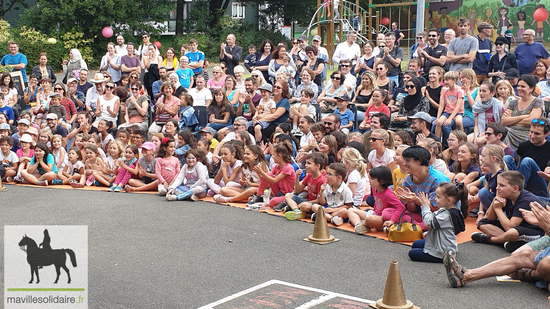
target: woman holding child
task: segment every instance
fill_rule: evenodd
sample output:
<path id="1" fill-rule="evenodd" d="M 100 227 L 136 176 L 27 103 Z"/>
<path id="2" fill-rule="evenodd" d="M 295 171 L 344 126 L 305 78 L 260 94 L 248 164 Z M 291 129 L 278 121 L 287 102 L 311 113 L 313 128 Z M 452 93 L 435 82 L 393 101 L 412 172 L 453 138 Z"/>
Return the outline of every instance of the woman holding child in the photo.
<path id="1" fill-rule="evenodd" d="M 283 82 L 277 81 L 273 87 L 273 99 L 276 103 L 276 109 L 274 113 L 261 115 L 259 116 L 258 121 L 264 121 L 270 123 L 266 128 L 261 131 L 261 139 L 266 142 L 272 134 L 280 123 L 286 123 L 289 116 L 290 103 L 289 102 L 290 95 L 287 82 Z M 252 135 L 255 133 L 253 127 L 249 127 L 249 131 Z M 260 141 L 256 141 L 257 143 Z"/>

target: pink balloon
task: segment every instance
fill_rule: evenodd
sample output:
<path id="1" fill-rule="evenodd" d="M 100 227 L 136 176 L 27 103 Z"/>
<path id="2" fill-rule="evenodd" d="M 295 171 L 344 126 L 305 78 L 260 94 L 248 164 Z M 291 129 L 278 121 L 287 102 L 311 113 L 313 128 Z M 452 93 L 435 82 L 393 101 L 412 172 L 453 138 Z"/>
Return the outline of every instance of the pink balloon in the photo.
<path id="1" fill-rule="evenodd" d="M 543 8 L 537 8 L 533 14 L 533 18 L 537 21 L 540 22 L 544 21 L 548 19 L 549 14 L 547 10 Z"/>
<path id="2" fill-rule="evenodd" d="M 160 50 L 162 46 L 162 45 L 159 41 L 156 41 L 153 43 L 157 48 L 158 49 Z"/>
<path id="3" fill-rule="evenodd" d="M 110 38 L 113 34 L 113 29 L 110 27 L 104 27 L 102 30 L 102 35 L 107 38 Z"/>
<path id="4" fill-rule="evenodd" d="M 381 24 L 384 25 L 388 25 L 389 23 L 389 18 L 385 17 L 383 19 L 382 17 Z"/>

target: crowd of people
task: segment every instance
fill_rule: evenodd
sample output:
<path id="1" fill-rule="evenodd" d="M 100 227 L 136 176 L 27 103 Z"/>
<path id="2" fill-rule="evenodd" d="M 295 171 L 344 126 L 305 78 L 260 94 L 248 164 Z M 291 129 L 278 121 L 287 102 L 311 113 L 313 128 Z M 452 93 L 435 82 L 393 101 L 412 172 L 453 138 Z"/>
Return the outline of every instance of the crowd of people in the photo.
<path id="1" fill-rule="evenodd" d="M 405 210 L 411 211 L 412 220 L 423 229 L 425 238 L 414 243 L 408 257 L 417 261 L 445 263 L 450 283 L 454 288 L 504 269 L 516 278 L 537 281 L 547 288 L 550 243 L 545 233 L 550 230 L 550 209 L 542 206 L 549 203 L 550 159 L 549 122 L 545 115 L 550 101 L 549 54 L 542 44 L 534 42 L 534 31 L 527 29 L 514 53 L 509 52 L 508 42 L 501 37 L 490 43 L 492 25 L 480 22 L 476 38 L 469 35 L 469 19 L 458 19 L 459 36 L 442 45 L 437 29 L 416 33 L 417 44 L 412 47 L 406 70 L 402 71 L 403 51 L 394 32 L 382 34 L 358 47 L 357 34 L 351 31 L 331 56 L 321 45 L 321 37 L 298 36 L 288 43 L 265 40 L 258 47 L 250 45 L 246 56 L 232 33 L 220 47 L 219 63 L 208 72 L 208 63 L 195 38 L 180 47 L 180 55 L 170 46 L 163 56 L 145 33 L 139 47 L 118 35 L 116 43 L 108 43 L 98 73 L 88 76 L 88 66 L 77 49 L 70 50 L 69 60 L 63 62 L 63 79 L 57 80 L 44 52 L 30 75 L 26 75 L 26 57 L 19 52 L 17 42 L 10 42 L 10 52 L 0 62 L 21 72 L 26 87 L 20 101 L 10 73 L 0 75 L 0 173 L 4 181 L 42 185 L 98 186 L 114 192 L 155 191 L 169 201 L 195 201 L 210 195 L 216 203 L 264 203 L 290 220 L 315 217 L 322 210 L 328 223 L 335 225 L 351 224 L 359 235 L 393 226 Z M 470 235 L 476 243 L 499 244 L 512 253 L 515 268 L 491 265 L 477 277 L 456 262 L 456 235 L 464 231 L 466 217 L 473 216 L 480 231 Z M 197 110 L 206 110 L 207 119 L 201 123 Z M 339 66 L 333 71 L 329 70 L 328 59 Z"/>

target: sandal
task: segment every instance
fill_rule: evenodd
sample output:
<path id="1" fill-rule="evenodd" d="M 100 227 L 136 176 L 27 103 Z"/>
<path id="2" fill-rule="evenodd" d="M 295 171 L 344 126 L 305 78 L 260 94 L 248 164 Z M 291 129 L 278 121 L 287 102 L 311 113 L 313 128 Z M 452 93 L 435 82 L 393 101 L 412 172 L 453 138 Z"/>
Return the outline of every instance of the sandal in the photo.
<path id="1" fill-rule="evenodd" d="M 463 281 L 466 269 L 459 264 L 456 260 L 454 256 L 454 251 L 451 249 L 446 249 L 444 253 L 443 260 L 446 269 L 447 275 L 450 284 L 453 288 L 462 287 L 466 285 Z"/>
<path id="2" fill-rule="evenodd" d="M 535 270 L 528 268 L 522 268 L 508 275 L 513 279 L 520 280 L 522 281 L 533 282 L 532 276 L 532 272 Z"/>

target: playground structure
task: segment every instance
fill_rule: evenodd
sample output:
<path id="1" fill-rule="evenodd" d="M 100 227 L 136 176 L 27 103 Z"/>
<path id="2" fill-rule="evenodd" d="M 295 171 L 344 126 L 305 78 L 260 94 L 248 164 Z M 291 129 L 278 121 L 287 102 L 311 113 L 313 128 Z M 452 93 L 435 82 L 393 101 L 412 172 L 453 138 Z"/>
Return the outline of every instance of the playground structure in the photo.
<path id="1" fill-rule="evenodd" d="M 344 34 L 352 30 L 357 31 L 357 37 L 362 43 L 373 39 L 373 35 L 390 31 L 392 22 L 395 21 L 399 24 L 403 24 L 402 13 L 408 11 L 406 24 L 413 27 L 415 22 L 412 21 L 413 13 L 410 8 L 418 4 L 415 2 L 400 2 L 392 3 L 374 4 L 369 0 L 368 9 L 365 9 L 359 5 L 359 0 L 353 2 L 345 0 L 317 0 L 317 9 L 310 22 L 307 29 L 304 33 L 309 37 L 310 33 L 314 32 L 322 37 L 329 54 L 333 54 L 337 44 L 344 41 Z M 416 29 L 408 28 L 400 31 L 413 33 Z M 424 29 L 427 29 L 427 20 L 424 20 Z M 428 9 L 426 5 L 425 12 L 425 16 L 427 16 Z M 397 16 L 392 19 L 392 13 Z M 332 65 L 332 59 L 328 60 Z"/>

